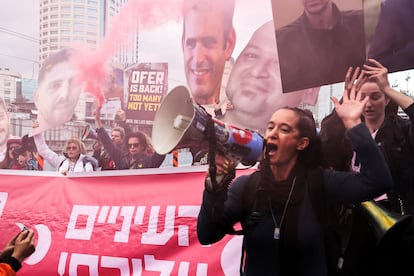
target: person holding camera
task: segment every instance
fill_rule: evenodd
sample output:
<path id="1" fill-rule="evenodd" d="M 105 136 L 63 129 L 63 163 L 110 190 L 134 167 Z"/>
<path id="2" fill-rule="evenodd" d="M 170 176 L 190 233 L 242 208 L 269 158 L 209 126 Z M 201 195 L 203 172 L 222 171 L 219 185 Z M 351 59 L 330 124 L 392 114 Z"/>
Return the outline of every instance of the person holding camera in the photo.
<path id="1" fill-rule="evenodd" d="M 35 247 L 34 242 L 35 240 L 34 235 L 34 231 L 25 227 L 22 231 L 18 233 L 15 237 L 8 242 L 6 246 L 0 254 L 0 276 L 14 276 L 18 270 L 22 267 L 23 260 L 35 252 Z"/>
<path id="2" fill-rule="evenodd" d="M 0 169 L 10 169 L 15 159 L 15 150 L 21 147 L 22 145 L 22 140 L 20 137 L 14 136 L 15 137 L 11 137 L 7 140 L 6 147 L 6 154 L 3 159 L 0 163 Z"/>

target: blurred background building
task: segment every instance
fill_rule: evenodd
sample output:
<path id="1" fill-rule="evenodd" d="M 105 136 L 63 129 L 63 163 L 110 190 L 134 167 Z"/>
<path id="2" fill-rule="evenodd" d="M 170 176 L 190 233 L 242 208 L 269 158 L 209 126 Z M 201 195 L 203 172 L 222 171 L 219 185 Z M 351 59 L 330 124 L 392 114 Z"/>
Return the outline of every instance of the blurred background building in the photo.
<path id="1" fill-rule="evenodd" d="M 39 0 L 39 27 L 39 38 L 31 37 L 0 26 L 0 31 L 19 38 L 28 40 L 37 45 L 38 49 L 38 60 L 33 61 L 33 67 L 39 67 L 46 58 L 57 51 L 75 43 L 79 43 L 95 49 L 101 45 L 103 39 L 113 26 L 111 21 L 128 1 L 124 0 Z M 32 78 L 23 78 L 20 72 L 16 72 L 11 68 L 4 68 L 4 65 L 0 64 L 0 97 L 4 97 L 11 115 L 11 135 L 23 136 L 29 132 L 36 117 L 36 109 L 34 105 L 34 92 L 37 87 L 37 77 L 34 73 Z M 66 139 L 73 136 L 81 137 L 86 124 L 94 125 L 93 106 L 94 99 L 88 95 L 82 95 L 71 121 L 63 126 L 52 129 L 46 132 L 45 137 L 51 148 L 58 152 Z M 120 24 L 116 26 L 116 32 L 125 33 L 129 42 L 128 47 L 118 45 L 117 54 L 112 57 L 111 63 L 114 67 L 122 70 L 138 62 L 139 46 L 139 36 L 138 27 L 132 32 L 129 24 L 127 32 L 122 31 L 128 26 Z M 310 109 L 314 114 L 317 124 L 334 108 L 329 96 L 341 97 L 343 90 L 343 83 L 338 83 L 321 87 L 317 104 L 313 106 L 302 105 L 302 107 Z M 390 74 L 389 79 L 394 88 L 412 97 L 414 92 L 411 76 L 413 70 Z M 113 126 L 113 120 L 109 118 L 102 118 L 108 130 Z M 227 80 L 231 67 L 231 61 L 226 67 L 223 83 Z M 401 117 L 406 115 L 400 111 Z"/>
<path id="2" fill-rule="evenodd" d="M 39 50 L 38 61 L 34 61 L 33 66 L 40 66 L 44 60 L 54 53 L 75 43 L 86 45 L 92 49 L 97 49 L 105 35 L 111 28 L 111 20 L 127 2 L 127 0 L 39 0 L 39 39 L 29 37 L 23 34 L 2 28 L 0 31 L 38 43 Z M 36 117 L 36 109 L 34 103 L 34 92 L 37 87 L 37 75 L 30 79 L 23 78 L 19 72 L 13 72 L 11 68 L 0 68 L 0 97 L 4 98 L 8 105 L 11 113 L 11 134 L 19 136 L 23 136 L 29 132 Z M 69 122 L 64 126 L 51 129 L 45 133 L 46 140 L 51 148 L 58 152 L 67 138 L 75 136 L 80 137 L 85 127 L 85 122 L 94 123 L 94 117 L 91 111 L 94 100 L 92 96 L 84 94 L 80 99 L 71 122 Z M 128 45 L 128 49 L 124 46 L 119 45 L 118 54 L 112 57 L 111 63 L 114 67 L 122 69 L 137 62 L 138 52 L 138 30 L 124 33 L 129 36 L 128 40 L 134 43 Z M 112 128 L 110 119 L 102 118 L 108 128 Z M 118 26 L 118 31 L 122 33 L 122 26 Z"/>

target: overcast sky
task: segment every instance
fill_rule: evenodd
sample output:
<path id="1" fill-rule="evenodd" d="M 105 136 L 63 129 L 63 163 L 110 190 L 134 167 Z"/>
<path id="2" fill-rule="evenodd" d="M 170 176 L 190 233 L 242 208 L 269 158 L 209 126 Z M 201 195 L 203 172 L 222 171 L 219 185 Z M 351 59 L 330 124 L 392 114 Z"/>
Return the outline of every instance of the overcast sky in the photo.
<path id="1" fill-rule="evenodd" d="M 37 76 L 38 68 L 37 59 L 38 61 L 38 42 L 31 41 L 39 38 L 39 4 L 38 0 L 0 0 L 0 68 L 10 68 L 11 71 L 22 73 L 22 76 L 26 78 L 32 78 L 32 75 Z M 15 33 L 19 36 L 29 37 L 32 38 L 31 40 L 21 38 L 16 36 L 4 33 L 4 29 Z"/>
<path id="2" fill-rule="evenodd" d="M 38 39 L 39 35 L 39 0 L 0 0 L 0 68 L 10 68 L 11 71 L 21 73 L 23 78 L 36 78 L 38 73 L 38 42 L 33 42 L 33 39 Z M 182 54 L 180 43 L 181 31 L 181 22 L 171 22 L 167 25 L 164 25 L 141 34 L 140 41 L 140 51 L 139 58 L 141 62 L 169 62 L 170 80 L 175 81 L 179 84 L 184 81 Z M 248 41 L 253 31 L 265 22 L 272 19 L 271 8 L 271 1 L 267 0 L 236 0 L 236 8 L 234 18 L 234 24 L 236 29 L 237 37 L 236 46 L 233 55 L 236 58 Z M 392 84 L 396 82 L 400 84 L 404 90 L 408 87 L 413 92 L 414 76 L 413 70 L 390 75 L 390 83 Z M 409 83 L 405 80 L 409 74 L 410 78 Z M 16 33 L 11 35 L 4 32 L 4 31 Z M 21 38 L 21 36 L 28 37 L 28 39 Z"/>
<path id="3" fill-rule="evenodd" d="M 17 36 L 27 36 L 31 38 L 38 39 L 39 35 L 39 0 L 0 0 L 0 68 L 8 68 L 12 71 L 21 73 L 24 78 L 36 78 L 38 73 L 38 43 Z M 172 22 L 167 25 L 161 26 L 148 32 L 143 32 L 140 37 L 140 52 L 139 57 L 142 62 L 168 62 L 171 70 L 171 78 L 176 78 L 181 82 L 183 74 L 181 70 L 183 68 L 182 59 L 182 52 L 180 43 L 181 31 L 182 27 L 181 22 Z M 265 22 L 272 19 L 271 4 L 269 0 L 237 0 L 234 18 L 234 23 L 237 34 L 237 41 L 233 56 L 236 57 L 247 43 L 253 31 Z M 11 35 L 4 32 L 4 30 L 18 33 L 15 35 Z"/>

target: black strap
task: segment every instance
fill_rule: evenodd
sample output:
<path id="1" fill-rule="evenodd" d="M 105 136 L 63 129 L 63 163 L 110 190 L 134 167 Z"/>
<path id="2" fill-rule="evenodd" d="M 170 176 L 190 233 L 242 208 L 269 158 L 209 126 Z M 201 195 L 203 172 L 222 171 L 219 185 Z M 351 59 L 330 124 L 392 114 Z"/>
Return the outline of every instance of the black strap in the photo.
<path id="1" fill-rule="evenodd" d="M 322 225 L 324 236 L 328 267 L 331 272 L 342 268 L 345 252 L 348 246 L 351 234 L 352 224 L 351 214 L 353 206 L 340 204 L 336 206 L 330 204 L 327 200 L 323 179 L 323 169 L 315 169 L 308 172 L 308 185 L 309 195 L 317 217 L 318 222 Z M 339 220 L 343 217 L 343 221 Z"/>
<path id="2" fill-rule="evenodd" d="M 243 271 L 245 259 L 245 236 L 243 236 L 242 246 L 241 251 L 242 249 L 241 253 L 240 266 L 239 271 L 241 276 L 243 275 Z"/>
<path id="3" fill-rule="evenodd" d="M 215 156 L 217 144 L 216 143 L 216 139 L 214 122 L 210 114 L 207 120 L 207 124 L 206 131 L 207 131 L 206 135 L 209 145 L 208 157 L 209 169 L 209 173 L 212 184 L 213 187 L 217 187 L 216 170 Z"/>

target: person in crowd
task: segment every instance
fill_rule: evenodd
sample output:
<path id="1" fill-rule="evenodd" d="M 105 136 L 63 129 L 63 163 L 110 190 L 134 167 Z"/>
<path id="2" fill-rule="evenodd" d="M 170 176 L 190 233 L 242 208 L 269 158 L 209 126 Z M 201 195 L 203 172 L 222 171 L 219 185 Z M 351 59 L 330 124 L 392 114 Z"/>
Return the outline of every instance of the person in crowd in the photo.
<path id="1" fill-rule="evenodd" d="M 10 119 L 6 103 L 3 98 L 0 98 L 0 160 L 3 160 L 7 155 L 7 142 L 10 137 L 10 133 L 9 129 L 10 125 Z"/>
<path id="2" fill-rule="evenodd" d="M 268 122 L 264 138 L 266 143 L 263 159 L 256 173 L 239 177 L 230 185 L 235 173 L 234 162 L 217 152 L 214 166 L 211 165 L 205 181 L 202 203 L 197 222 L 197 232 L 200 243 L 206 245 L 219 241 L 228 233 L 235 233 L 234 225 L 240 222 L 244 236 L 241 274 L 246 275 L 328 275 L 328 260 L 330 256 L 325 247 L 323 225 L 320 219 L 322 211 L 330 210 L 331 204 L 357 202 L 368 200 L 380 195 L 392 186 L 392 179 L 384 158 L 371 136 L 367 127 L 361 120 L 361 116 L 368 99 L 364 98 L 357 91 L 366 78 L 358 76 L 357 70 L 353 75 L 351 88 L 344 91 L 342 104 L 337 98 L 331 97 L 336 111 L 347 129 L 347 134 L 363 165 L 359 173 L 344 172 L 324 169 L 325 164 L 312 112 L 294 107 L 284 107 L 275 111 Z"/>
<path id="3" fill-rule="evenodd" d="M 115 144 L 119 146 L 120 148 L 124 148 L 125 144 L 125 136 L 131 133 L 132 133 L 132 131 L 131 127 L 127 122 L 126 114 L 124 110 L 120 109 L 116 111 L 115 120 L 116 126 L 113 127 L 111 134 L 111 138 Z"/>
<path id="4" fill-rule="evenodd" d="M 14 276 L 18 270 L 22 267 L 23 260 L 33 254 L 35 250 L 35 238 L 34 231 L 30 229 L 25 228 L 16 235 L 16 236 L 9 241 L 4 249 L 0 253 L 0 275 L 9 276 Z"/>
<path id="5" fill-rule="evenodd" d="M 410 0 L 383 0 L 381 3 L 381 8 L 379 18 L 372 38 L 369 46 L 368 57 L 377 60 L 387 68 L 389 72 L 399 71 L 414 68 L 414 24 L 412 24 L 412 19 L 414 15 L 414 1 Z"/>
<path id="6" fill-rule="evenodd" d="M 312 88 L 290 93 L 282 93 L 278 58 L 274 32 L 274 26 L 273 21 L 268 21 L 258 28 L 253 34 L 250 40 L 238 57 L 234 64 L 227 84 L 226 91 L 227 96 L 233 107 L 222 116 L 221 120 L 238 127 L 257 131 L 263 135 L 265 132 L 267 119 L 271 116 L 274 110 L 284 106 L 297 107 L 303 100 L 304 96 L 310 94 L 312 98 L 317 97 L 320 88 Z"/>
<path id="7" fill-rule="evenodd" d="M 183 21 L 182 46 L 184 57 L 185 74 L 189 88 L 195 103 L 202 105 L 211 115 L 214 115 L 214 101 L 217 100 L 220 106 L 225 106 L 227 101 L 225 97 L 225 92 L 221 92 L 223 75 L 226 62 L 230 59 L 235 46 L 236 34 L 233 26 L 234 0 L 185 0 L 183 6 Z"/>
<path id="8" fill-rule="evenodd" d="M 117 126 L 111 129 L 111 139 L 113 143 L 121 149 L 123 149 L 125 146 L 125 129 L 122 127 Z"/>
<path id="9" fill-rule="evenodd" d="M 414 215 L 414 174 L 413 170 L 414 158 L 414 134 L 412 125 L 414 121 L 414 100 L 410 97 L 393 89 L 389 84 L 387 76 L 388 69 L 376 60 L 370 58 L 363 68 L 368 80 L 360 88 L 361 95 L 367 99 L 367 103 L 363 111 L 362 116 L 370 132 L 383 154 L 390 170 L 393 180 L 393 186 L 385 195 L 375 199 L 383 208 L 395 214 L 406 215 Z M 369 274 L 376 275 L 403 275 L 408 271 L 412 271 L 411 262 L 414 258 L 414 223 L 393 233 L 393 246 L 389 247 L 378 248 L 377 243 L 380 238 L 373 236 L 373 226 L 367 225 L 368 217 L 364 215 L 362 208 L 349 206 L 352 216 L 348 223 L 348 230 L 344 236 L 344 240 L 348 240 L 346 247 L 343 269 L 345 275 L 365 275 Z M 353 171 L 359 171 L 362 165 L 359 156 L 353 150 L 348 139 L 344 134 L 345 128 L 340 122 L 336 113 L 332 113 L 322 120 L 321 131 L 322 147 L 329 165 L 336 170 Z M 408 115 L 408 119 L 401 118 L 396 112 L 387 114 L 387 107 L 392 104 L 396 104 Z"/>
<path id="10" fill-rule="evenodd" d="M 92 146 L 93 152 L 92 157 L 94 157 L 98 162 L 98 167 L 102 170 L 112 170 L 116 169 L 115 164 L 115 163 L 111 158 L 109 154 L 106 151 L 102 143 L 99 139 L 96 139 Z"/>
<path id="11" fill-rule="evenodd" d="M 49 148 L 45 141 L 42 133 L 33 136 L 39 154 L 48 162 L 60 172 L 61 174 L 66 175 L 70 172 L 91 172 L 95 171 L 98 167 L 98 161 L 94 158 L 87 155 L 86 146 L 80 139 L 76 137 L 70 138 L 66 141 L 63 150 L 63 155 L 58 154 Z M 33 127 L 35 128 L 38 126 L 36 121 Z"/>
<path id="12" fill-rule="evenodd" d="M 38 154 L 35 142 L 33 137 L 29 137 L 28 133 L 22 137 L 22 145 L 26 150 L 26 156 L 29 170 L 43 170 L 44 166 L 44 161 L 42 157 Z"/>
<path id="13" fill-rule="evenodd" d="M 28 162 L 26 150 L 23 146 L 18 148 L 14 151 L 14 155 L 15 157 L 12 164 L 11 163 L 10 169 L 19 170 L 28 170 Z"/>
<path id="14" fill-rule="evenodd" d="M 21 147 L 22 145 L 22 139 L 19 137 L 11 137 L 11 138 L 7 140 L 6 147 L 6 154 L 4 158 L 0 163 L 0 169 L 10 169 L 15 159 L 15 150 Z"/>
<path id="15" fill-rule="evenodd" d="M 75 65 L 71 63 L 70 59 L 74 50 L 70 48 L 65 48 L 51 56 L 43 62 L 39 73 L 38 82 L 38 87 L 35 93 L 34 101 L 38 111 L 37 119 L 39 127 L 32 129 L 33 133 L 31 135 L 37 134 L 49 129 L 63 124 L 69 121 L 72 117 L 82 91 L 82 86 L 77 79 L 77 71 Z"/>
<path id="16" fill-rule="evenodd" d="M 302 15 L 294 21 L 276 30 L 276 37 L 280 64 L 280 68 L 283 90 L 285 93 L 301 89 L 329 84 L 343 81 L 343 77 L 346 73 L 349 66 L 362 66 L 366 60 L 365 49 L 365 37 L 362 5 L 360 9 L 345 11 L 341 11 L 332 0 L 302 0 L 304 11 Z"/>
<path id="17" fill-rule="evenodd" d="M 97 107 L 95 113 L 95 119 L 97 127 L 96 131 L 98 139 L 101 141 L 105 149 L 115 164 L 116 169 L 122 170 L 123 169 L 158 168 L 162 163 L 166 155 L 160 155 L 154 152 L 152 146 L 144 133 L 140 131 L 129 133 L 126 138 L 126 144 L 128 151 L 126 152 L 114 144 L 103 126 L 101 119 L 100 112 L 101 107 Z"/>
<path id="18" fill-rule="evenodd" d="M 10 167 L 9 166 L 10 169 L 19 170 L 41 170 L 36 158 L 31 150 L 27 145 L 23 144 L 23 145 L 15 149 L 13 155 L 14 155 L 14 159 Z"/>
<path id="19" fill-rule="evenodd" d="M 128 153 L 128 148 L 126 145 L 126 135 L 132 134 L 132 129 L 126 121 L 126 114 L 124 110 L 121 109 L 116 112 L 115 120 L 116 126 L 113 127 L 111 131 L 111 139 L 114 145 L 118 147 L 124 154 Z M 102 166 L 100 166 L 102 170 L 113 170 L 118 168 L 114 160 L 111 156 L 107 151 L 102 143 L 99 138 L 98 138 L 94 144 L 94 151 L 93 155 L 95 158 L 99 155 L 99 159 Z"/>

